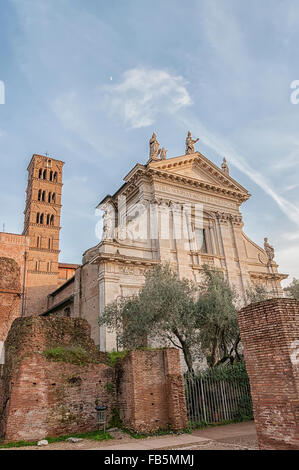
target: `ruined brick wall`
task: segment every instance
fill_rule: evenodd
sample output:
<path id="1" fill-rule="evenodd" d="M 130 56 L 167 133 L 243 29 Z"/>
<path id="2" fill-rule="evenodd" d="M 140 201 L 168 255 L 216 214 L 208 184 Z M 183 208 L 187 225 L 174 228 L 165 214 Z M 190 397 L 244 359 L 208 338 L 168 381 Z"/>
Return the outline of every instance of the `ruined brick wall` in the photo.
<path id="1" fill-rule="evenodd" d="M 21 315 L 22 301 L 21 293 L 23 288 L 25 264 L 25 255 L 29 246 L 29 238 L 27 237 L 15 234 L 0 232 L 0 350 L 12 323 L 15 318 Z"/>
<path id="2" fill-rule="evenodd" d="M 184 388 L 183 378 L 181 374 L 179 352 L 175 349 L 165 349 L 163 350 L 145 350 L 131 351 L 124 359 L 120 371 L 120 381 L 118 388 L 118 402 L 120 406 L 121 417 L 126 428 L 141 432 L 153 432 L 159 429 L 167 429 L 168 427 L 174 430 L 181 430 L 187 427 L 187 417 Z"/>
<path id="3" fill-rule="evenodd" d="M 27 252 L 29 248 L 29 237 L 21 235 L 8 233 L 4 232 L 0 232 L 0 257 L 5 257 L 14 259 L 18 265 L 20 269 L 20 281 L 21 285 L 23 284 L 24 272 L 25 256 L 25 252 Z"/>
<path id="4" fill-rule="evenodd" d="M 0 257 L 0 342 L 3 343 L 14 320 L 20 316 L 21 294 L 21 290 L 20 267 L 14 259 L 5 257 Z"/>
<path id="5" fill-rule="evenodd" d="M 248 306 L 239 312 L 239 323 L 248 374 L 249 374 L 254 411 L 254 415 L 257 431 L 260 449 L 299 449 L 299 302 L 291 299 L 274 299 Z"/>
<path id="6" fill-rule="evenodd" d="M 24 317 L 15 320 L 9 333 L 5 345 L 5 365 L 0 368 L 0 435 L 7 441 L 33 440 L 95 430 L 97 427 L 95 406 L 103 404 L 108 407 L 108 422 L 113 413 L 114 408 L 118 408 L 125 427 L 138 432 L 153 432 L 160 428 L 178 430 L 184 429 L 187 425 L 187 418 L 183 379 L 180 368 L 179 352 L 175 349 L 131 351 L 120 364 L 119 368 L 112 368 L 107 365 L 107 355 L 98 351 L 94 343 L 90 338 L 90 327 L 86 320 L 75 318 L 43 317 Z M 86 351 L 86 356 L 79 355 L 79 361 L 70 360 L 68 355 L 74 348 Z M 57 355 L 57 346 L 61 347 L 64 355 Z M 56 361 L 52 352 L 56 350 Z"/>
<path id="7" fill-rule="evenodd" d="M 114 370 L 102 362 L 107 357 L 98 351 L 90 338 L 90 328 L 85 320 L 64 318 L 35 318 L 31 317 L 15 320 L 5 343 L 5 365 L 2 369 L 0 381 L 0 435 L 4 436 L 7 441 L 34 440 L 41 439 L 50 436 L 66 435 L 74 433 L 91 431 L 97 429 L 95 405 L 105 403 L 110 413 L 113 408 L 115 401 L 114 392 L 107 389 L 107 383 L 114 383 Z M 58 345 L 66 349 L 74 346 L 82 348 L 87 354 L 87 358 L 83 358 L 80 365 L 68 362 L 55 362 L 44 356 L 44 352 Z"/>

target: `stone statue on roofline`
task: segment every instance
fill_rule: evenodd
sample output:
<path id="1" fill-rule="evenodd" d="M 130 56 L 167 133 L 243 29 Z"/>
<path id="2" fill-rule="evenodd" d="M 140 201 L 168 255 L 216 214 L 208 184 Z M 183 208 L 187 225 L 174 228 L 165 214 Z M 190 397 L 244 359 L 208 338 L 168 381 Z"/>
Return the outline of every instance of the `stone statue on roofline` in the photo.
<path id="1" fill-rule="evenodd" d="M 149 160 L 159 160 L 159 155 L 161 151 L 159 147 L 160 147 L 160 145 L 157 139 L 156 133 L 153 133 L 153 134 L 149 142 L 150 147 L 150 151 Z"/>
<path id="2" fill-rule="evenodd" d="M 164 146 L 161 150 L 160 155 L 161 160 L 165 160 L 166 159 L 167 149 L 164 148 Z"/>
<path id="3" fill-rule="evenodd" d="M 102 240 L 113 240 L 114 236 L 114 231 L 115 225 L 114 220 L 115 216 L 115 212 L 111 204 L 107 204 L 105 208 L 104 207 L 103 224 L 103 229 Z"/>
<path id="4" fill-rule="evenodd" d="M 268 263 L 271 264 L 274 259 L 275 255 L 275 251 L 273 247 L 268 242 L 268 238 L 264 238 L 264 249 L 267 255 L 268 259 Z"/>
<path id="5" fill-rule="evenodd" d="M 186 140 L 186 155 L 194 153 L 194 147 L 195 143 L 199 140 L 199 138 L 195 139 L 192 139 L 191 131 L 188 131 L 188 134 Z"/>
<path id="6" fill-rule="evenodd" d="M 227 175 L 229 175 L 229 169 L 226 158 L 223 158 L 223 162 L 221 168 L 222 166 L 222 171 Z"/>

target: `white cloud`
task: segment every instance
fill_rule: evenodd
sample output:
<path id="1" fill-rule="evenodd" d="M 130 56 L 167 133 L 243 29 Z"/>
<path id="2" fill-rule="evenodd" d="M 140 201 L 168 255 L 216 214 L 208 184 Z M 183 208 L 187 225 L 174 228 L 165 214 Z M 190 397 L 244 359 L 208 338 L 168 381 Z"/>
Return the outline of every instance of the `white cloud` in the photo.
<path id="1" fill-rule="evenodd" d="M 160 114 L 174 114 L 181 109 L 192 104 L 190 96 L 185 86 L 187 84 L 181 76 L 174 76 L 163 70 L 146 68 L 140 67 L 128 70 L 123 75 L 123 81 L 119 84 L 107 86 L 104 89 L 105 94 L 104 103 L 104 107 L 112 117 L 120 116 L 127 126 L 134 128 L 146 127 L 154 123 L 156 117 Z"/>

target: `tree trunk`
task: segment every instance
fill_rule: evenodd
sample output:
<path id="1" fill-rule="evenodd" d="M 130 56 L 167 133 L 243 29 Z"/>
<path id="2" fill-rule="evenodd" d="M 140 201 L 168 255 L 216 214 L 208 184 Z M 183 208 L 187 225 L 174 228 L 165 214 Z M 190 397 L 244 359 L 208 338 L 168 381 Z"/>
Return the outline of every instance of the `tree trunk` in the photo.
<path id="1" fill-rule="evenodd" d="M 194 374 L 193 365 L 193 361 L 189 346 L 186 343 L 186 342 L 179 333 L 178 330 L 175 329 L 173 332 L 178 339 L 182 347 L 183 352 L 185 361 L 187 365 L 189 373 L 191 373 L 193 376 Z"/>
<path id="2" fill-rule="evenodd" d="M 183 352 L 185 361 L 187 365 L 189 373 L 194 374 L 193 363 L 192 357 L 189 349 L 187 346 L 182 344 L 183 348 Z"/>

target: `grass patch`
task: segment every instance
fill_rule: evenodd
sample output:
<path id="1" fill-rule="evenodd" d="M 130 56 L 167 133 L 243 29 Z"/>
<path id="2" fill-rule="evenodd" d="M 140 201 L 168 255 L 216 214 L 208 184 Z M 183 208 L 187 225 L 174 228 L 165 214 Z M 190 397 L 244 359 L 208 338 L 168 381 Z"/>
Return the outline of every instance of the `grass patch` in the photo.
<path id="1" fill-rule="evenodd" d="M 65 441 L 69 438 L 72 437 L 85 439 L 98 441 L 114 439 L 113 438 L 110 434 L 111 433 L 101 431 L 99 430 L 95 430 L 97 431 L 93 431 L 86 433 L 72 434 L 67 436 L 51 437 L 46 437 L 46 440 L 50 443 L 61 442 Z"/>
<path id="2" fill-rule="evenodd" d="M 5 444 L 1 444 L 0 442 L 0 448 L 13 448 L 24 447 L 33 446 L 37 445 L 37 441 L 19 441 L 17 442 L 10 442 Z"/>
<path id="3" fill-rule="evenodd" d="M 66 441 L 68 438 L 72 437 L 85 439 L 97 441 L 109 440 L 114 438 L 107 432 L 105 432 L 98 430 L 92 432 L 68 435 L 66 436 L 50 437 L 46 437 L 45 440 L 47 440 L 49 444 L 53 443 L 62 442 Z M 4 444 L 0 444 L 0 448 L 14 448 L 23 447 L 36 446 L 38 441 L 19 441 L 17 442 L 11 442 Z"/>
<path id="4" fill-rule="evenodd" d="M 80 346 L 72 346 L 68 347 L 59 346 L 51 348 L 44 351 L 43 354 L 47 359 L 56 362 L 65 362 L 78 365 L 83 365 L 90 362 L 93 362 L 92 359 L 86 351 Z"/>

